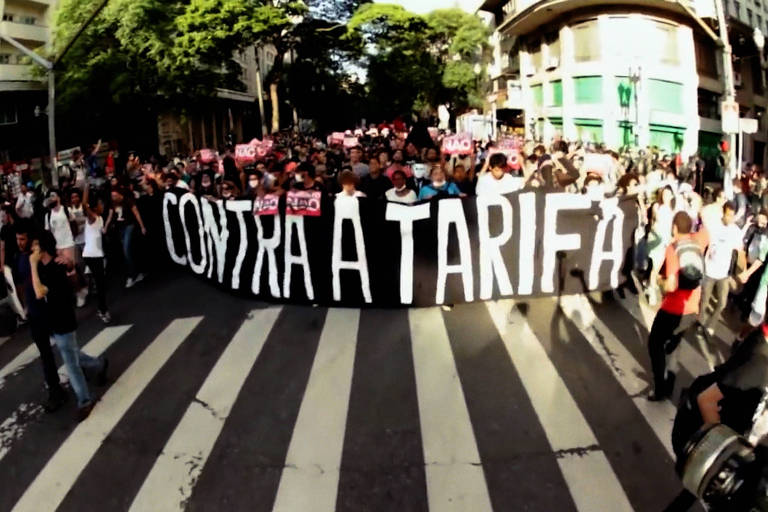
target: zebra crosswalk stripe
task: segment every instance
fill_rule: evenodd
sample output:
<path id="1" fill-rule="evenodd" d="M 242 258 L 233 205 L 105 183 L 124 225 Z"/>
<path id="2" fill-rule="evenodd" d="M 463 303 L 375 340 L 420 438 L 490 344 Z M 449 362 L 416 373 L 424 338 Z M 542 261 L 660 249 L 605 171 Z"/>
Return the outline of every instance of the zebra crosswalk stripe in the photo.
<path id="1" fill-rule="evenodd" d="M 637 377 L 645 373 L 642 367 L 603 322 L 598 318 L 585 296 L 577 295 L 561 297 L 562 311 L 580 329 L 583 336 L 611 370 L 617 381 L 632 400 L 668 453 L 672 456 L 671 435 L 673 422 L 676 410 L 670 401 L 663 401 L 655 404 L 648 401 L 645 396 L 640 396 L 649 388 L 649 382 Z"/>
<path id="2" fill-rule="evenodd" d="M 429 508 L 433 511 L 471 511 L 482 512 L 492 510 L 490 499 L 470 419 L 442 315 L 439 308 L 409 309 L 417 394 L 421 427 Z"/>
<path id="3" fill-rule="evenodd" d="M 30 343 L 27 347 L 8 363 L 0 369 L 0 390 L 4 385 L 5 379 L 10 375 L 36 360 L 39 355 L 36 345 L 34 343 Z"/>
<path id="4" fill-rule="evenodd" d="M 558 462 L 577 508 L 583 512 L 598 510 L 627 511 L 633 510 L 617 478 L 604 454 L 599 448 L 595 436 L 538 339 L 510 299 L 487 303 L 488 310 L 519 375 L 553 450 L 559 454 Z M 601 492 L 594 492 L 597 487 Z"/>
<path id="5" fill-rule="evenodd" d="M 32 410 L 36 407 L 38 408 L 38 414 L 42 412 L 41 408 L 32 404 L 26 403 L 22 403 L 13 413 L 0 424 L 0 462 L 10 450 L 14 442 L 18 441 L 23 436 L 23 426 L 19 424 L 18 420 L 24 414 L 29 415 Z M 108 327 L 104 329 L 83 347 L 83 351 L 87 354 L 96 357 L 101 355 L 118 339 L 130 329 L 130 325 Z M 61 365 L 58 370 L 60 376 L 66 378 L 65 366 Z"/>
<path id="6" fill-rule="evenodd" d="M 218 437 L 243 384 L 260 353 L 266 339 L 281 310 L 280 306 L 252 311 L 221 355 L 169 439 L 133 501 L 130 510 L 136 511 L 157 510 L 169 511 L 183 509 Z"/>
<path id="7" fill-rule="evenodd" d="M 68 437 L 25 491 L 13 510 L 19 512 L 42 512 L 55 510 L 59 505 L 104 440 L 146 386 L 180 345 L 186 340 L 203 317 L 192 317 L 181 319 L 175 319 L 139 356 L 104 395 L 102 400 L 94 409 L 87 421 L 81 422 Z"/>
<path id="8" fill-rule="evenodd" d="M 301 510 L 335 510 L 344 437 L 358 334 L 360 310 L 329 309 L 314 361 L 292 436 L 278 489 L 273 511 L 290 512 Z"/>

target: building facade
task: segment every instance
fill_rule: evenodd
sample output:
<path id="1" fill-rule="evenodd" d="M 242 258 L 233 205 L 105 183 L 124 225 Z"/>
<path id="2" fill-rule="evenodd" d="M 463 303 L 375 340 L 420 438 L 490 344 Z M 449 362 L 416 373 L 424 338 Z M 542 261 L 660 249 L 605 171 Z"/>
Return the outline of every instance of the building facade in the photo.
<path id="1" fill-rule="evenodd" d="M 493 88 L 487 98 L 488 108 L 497 112 L 497 120 L 524 128 L 527 136 L 547 142 L 557 135 L 572 140 L 600 142 L 614 148 L 626 146 L 657 147 L 661 152 L 681 153 L 684 157 L 698 152 L 706 158 L 716 155 L 721 137 L 720 103 L 723 92 L 722 56 L 712 35 L 717 32 L 713 1 L 676 2 L 663 0 L 644 0 L 631 2 L 530 0 L 487 1 L 479 8 L 487 12 L 494 31 L 491 43 L 494 48 L 494 61 L 490 69 Z M 766 7 L 758 4 L 763 0 L 751 0 L 747 7 L 731 0 L 727 7 L 729 36 L 733 47 L 737 95 L 742 117 L 759 119 L 759 133 L 745 138 L 743 160 L 764 164 L 766 126 L 764 116 L 766 101 L 762 55 L 753 37 L 754 29 L 759 24 L 766 30 Z"/>
<path id="2" fill-rule="evenodd" d="M 0 40 L 0 162 L 24 158 L 32 154 L 37 156 L 47 154 L 47 122 L 45 115 L 47 105 L 46 84 L 33 74 L 33 64 L 20 51 L 4 41 Z M 48 45 L 51 39 L 51 28 L 56 0 L 0 0 L 0 31 L 29 48 L 35 50 Z"/>

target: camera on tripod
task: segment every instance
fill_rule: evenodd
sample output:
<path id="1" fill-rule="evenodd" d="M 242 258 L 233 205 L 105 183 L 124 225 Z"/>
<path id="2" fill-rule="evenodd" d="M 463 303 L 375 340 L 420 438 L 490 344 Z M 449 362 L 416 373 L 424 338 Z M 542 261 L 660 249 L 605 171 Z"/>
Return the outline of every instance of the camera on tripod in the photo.
<path id="1" fill-rule="evenodd" d="M 686 446 L 683 456 L 678 463 L 678 471 L 681 475 L 684 487 L 699 498 L 710 511 L 768 512 L 768 447 L 761 442 L 754 446 L 748 440 L 725 425 L 719 424 L 705 426 L 694 434 Z"/>

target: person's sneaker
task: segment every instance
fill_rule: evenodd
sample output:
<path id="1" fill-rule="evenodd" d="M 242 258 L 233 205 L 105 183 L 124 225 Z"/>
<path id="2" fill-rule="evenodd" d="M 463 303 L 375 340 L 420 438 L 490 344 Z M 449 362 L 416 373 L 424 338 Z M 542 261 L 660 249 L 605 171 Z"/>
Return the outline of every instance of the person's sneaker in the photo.
<path id="1" fill-rule="evenodd" d="M 93 399 L 82 406 L 78 407 L 76 414 L 76 419 L 78 423 L 83 421 L 89 416 L 93 409 L 95 404 Z"/>
<path id="2" fill-rule="evenodd" d="M 112 319 L 110 314 L 107 310 L 106 312 L 98 312 L 98 315 L 100 319 L 103 323 L 108 324 L 110 323 Z"/>
<path id="3" fill-rule="evenodd" d="M 96 377 L 96 385 L 102 387 L 107 384 L 107 373 L 109 365 L 109 360 L 105 357 L 103 360 L 103 364 L 102 368 L 99 372 Z"/>
<path id="4" fill-rule="evenodd" d="M 134 280 L 134 284 L 136 284 L 144 280 L 146 276 L 142 273 L 138 273 Z"/>
<path id="5" fill-rule="evenodd" d="M 126 279 L 125 286 L 126 289 L 131 288 L 134 286 L 135 282 L 133 278 L 129 277 Z"/>
<path id="6" fill-rule="evenodd" d="M 41 404 L 43 408 L 46 413 L 52 413 L 56 411 L 62 407 L 67 401 L 68 397 L 67 393 L 63 389 L 55 392 L 50 392 L 46 401 Z"/>

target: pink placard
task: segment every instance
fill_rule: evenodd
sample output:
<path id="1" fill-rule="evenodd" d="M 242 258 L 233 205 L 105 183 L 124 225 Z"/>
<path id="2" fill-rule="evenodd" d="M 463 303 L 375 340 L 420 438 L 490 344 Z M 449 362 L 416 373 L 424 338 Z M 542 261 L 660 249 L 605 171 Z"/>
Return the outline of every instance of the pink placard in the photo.
<path id="1" fill-rule="evenodd" d="M 263 196 L 255 199 L 253 213 L 255 216 L 270 215 L 276 215 L 278 211 L 279 196 L 272 194 L 267 194 Z"/>
<path id="2" fill-rule="evenodd" d="M 330 139 L 331 143 L 343 143 L 345 138 L 345 133 L 343 132 L 334 132 L 330 135 Z"/>
<path id="3" fill-rule="evenodd" d="M 322 193 L 319 191 L 306 191 L 292 190 L 287 193 L 286 202 L 286 213 L 290 215 L 317 216 L 321 216 L 321 205 Z"/>
<path id="4" fill-rule="evenodd" d="M 472 152 L 472 140 L 470 134 L 460 134 L 458 135 L 450 136 L 443 139 L 442 152 L 448 154 L 468 154 Z"/>
<path id="5" fill-rule="evenodd" d="M 216 158 L 216 153 L 211 149 L 201 149 L 200 152 L 200 161 L 203 163 L 209 163 L 213 162 Z"/>
<path id="6" fill-rule="evenodd" d="M 351 148 L 355 147 L 359 144 L 358 139 L 357 137 L 346 137 L 345 135 L 343 142 L 344 147 L 347 148 Z"/>
<path id="7" fill-rule="evenodd" d="M 251 163 L 255 161 L 256 155 L 256 148 L 249 144 L 239 144 L 235 146 L 235 158 L 237 162 L 244 163 Z"/>

